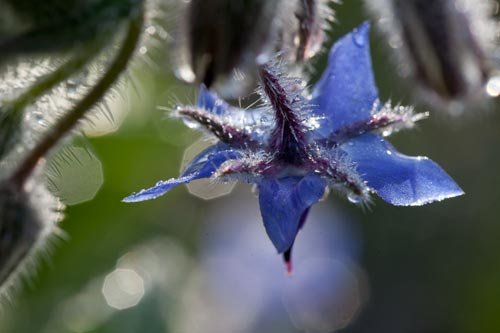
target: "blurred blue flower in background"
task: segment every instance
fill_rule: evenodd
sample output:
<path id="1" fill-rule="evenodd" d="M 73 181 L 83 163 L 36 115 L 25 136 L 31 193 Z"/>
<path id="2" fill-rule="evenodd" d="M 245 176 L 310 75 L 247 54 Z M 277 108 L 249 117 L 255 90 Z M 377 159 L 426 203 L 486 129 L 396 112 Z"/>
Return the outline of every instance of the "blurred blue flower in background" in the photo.
<path id="1" fill-rule="evenodd" d="M 324 202 L 310 213 L 308 226 L 300 234 L 300 241 L 294 249 L 294 260 L 301 268 L 290 277 L 283 273 L 273 247 L 262 235 L 262 226 L 257 222 L 260 218 L 257 205 L 248 205 L 251 193 L 237 189 L 233 195 L 225 198 L 206 215 L 205 229 L 201 232 L 200 261 L 200 272 L 192 275 L 202 277 L 197 288 L 190 287 L 197 296 L 184 305 L 186 317 L 176 329 L 180 332 L 330 332 L 345 327 L 358 314 L 368 295 L 364 274 L 356 264 L 361 250 L 360 235 L 352 220 L 336 207 Z"/>
<path id="2" fill-rule="evenodd" d="M 310 207 L 324 197 L 327 187 L 345 193 L 352 203 L 367 203 L 372 192 L 390 204 L 400 206 L 416 206 L 460 195 L 464 192 L 436 163 L 424 157 L 409 157 L 401 154 L 382 137 L 401 129 L 413 127 L 414 123 L 423 118 L 426 114 L 414 114 L 412 108 L 380 103 L 373 75 L 369 46 L 369 25 L 365 23 L 339 40 L 330 51 L 329 64 L 319 82 L 314 85 L 311 95 L 307 97 L 301 79 L 284 77 L 277 66 L 272 64 L 262 67 L 260 94 L 264 105 L 255 109 L 244 110 L 231 106 L 203 86 L 200 91 L 198 105 L 177 107 L 176 114 L 185 119 L 189 127 L 206 129 L 220 141 L 199 154 L 177 179 L 158 182 L 155 186 L 127 197 L 124 201 L 133 202 L 156 198 L 178 185 L 202 178 L 209 178 L 225 181 L 235 179 L 258 185 L 261 214 L 266 231 L 278 252 L 283 254 L 289 271 L 291 251 L 296 236 L 306 220 Z"/>

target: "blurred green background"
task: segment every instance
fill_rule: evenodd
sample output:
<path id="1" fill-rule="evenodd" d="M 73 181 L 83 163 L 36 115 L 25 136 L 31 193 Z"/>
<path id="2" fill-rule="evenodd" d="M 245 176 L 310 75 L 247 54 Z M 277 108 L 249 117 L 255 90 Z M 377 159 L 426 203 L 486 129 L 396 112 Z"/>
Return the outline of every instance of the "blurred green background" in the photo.
<path id="1" fill-rule="evenodd" d="M 208 310 L 183 306 L 188 299 L 207 293 L 206 288 L 191 288 L 204 254 L 201 240 L 209 227 L 206 216 L 221 206 L 222 199 L 205 201 L 191 195 L 182 187 L 157 200 L 138 204 L 123 204 L 120 200 L 132 192 L 177 175 L 185 148 L 199 138 L 180 122 L 170 119 L 157 106 L 170 106 L 174 101 L 193 102 L 196 91 L 176 82 L 170 71 L 167 51 L 159 47 L 150 51 L 151 61 L 139 61 L 133 72 L 140 96 L 130 88 L 129 101 L 116 103 L 115 107 L 131 110 L 118 132 L 88 140 L 102 164 L 105 181 L 93 200 L 69 207 L 61 227 L 67 235 L 66 239 L 56 241 L 50 259 L 41 261 L 36 273 L 13 294 L 14 301 L 4 307 L 0 323 L 0 332 L 10 333 L 107 332 L 180 332 L 180 321 L 197 320 L 193 313 Z M 324 203 L 345 214 L 355 230 L 360 251 L 356 258 L 362 292 L 353 318 L 341 332 L 500 332 L 500 326 L 500 171 L 500 116 L 498 103 L 493 102 L 488 110 L 468 110 L 462 118 L 452 118 L 435 112 L 415 130 L 397 134 L 389 140 L 404 154 L 429 156 L 441 165 L 466 192 L 465 196 L 415 208 L 393 207 L 377 199 L 371 209 L 365 211 L 334 194 Z M 145 294 L 136 306 L 127 305 L 125 310 L 113 308 L 105 297 L 106 276 L 120 267 L 129 267 L 131 260 L 138 268 L 149 265 L 168 275 L 153 287 L 145 288 Z M 383 100 L 390 99 L 394 102 L 411 103 L 411 87 L 399 81 L 381 35 L 374 29 L 371 35 L 376 78 Z M 346 1 L 344 5 L 334 5 L 338 22 L 334 26 L 330 43 L 356 26 L 367 17 L 359 1 Z M 308 331 L 277 315 L 262 326 L 246 325 L 242 332 L 299 332 Z M 126 269 L 132 293 L 141 293 L 132 282 L 143 279 L 142 285 L 154 285 L 152 277 L 136 276 Z M 325 64 L 325 53 L 316 62 L 317 78 Z M 257 199 L 247 195 L 244 200 L 246 205 L 257 207 Z M 138 250 L 145 246 L 160 250 L 148 255 Z M 278 270 L 284 270 L 278 256 L 271 254 Z M 239 185 L 236 191 L 248 193 L 251 187 Z M 211 319 L 225 322 L 230 312 Z M 81 175 L 83 183 L 95 175 Z M 154 254 L 156 262 L 145 264 Z M 262 227 L 261 238 L 268 242 Z M 294 270 L 300 271 L 302 266 L 298 262 Z M 239 298 L 237 303 L 246 303 L 246 298 Z M 281 279 L 294 279 L 282 273 Z M 200 331 L 212 332 L 209 327 Z"/>

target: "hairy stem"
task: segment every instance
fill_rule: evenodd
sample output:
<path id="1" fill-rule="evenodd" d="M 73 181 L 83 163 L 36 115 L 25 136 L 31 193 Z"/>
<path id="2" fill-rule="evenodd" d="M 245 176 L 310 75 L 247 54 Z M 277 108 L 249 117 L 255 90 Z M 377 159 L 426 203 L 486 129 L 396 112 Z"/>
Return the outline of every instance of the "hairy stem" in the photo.
<path id="1" fill-rule="evenodd" d="M 105 95 L 107 91 L 116 81 L 120 75 L 126 68 L 133 55 L 139 41 L 144 21 L 142 4 L 141 9 L 129 23 L 125 39 L 120 49 L 105 74 L 87 95 L 65 115 L 61 118 L 39 143 L 34 147 L 12 175 L 11 179 L 16 186 L 22 188 L 29 177 L 41 159 L 63 139 L 78 123 L 81 118 Z"/>
<path id="2" fill-rule="evenodd" d="M 79 71 L 85 66 L 97 55 L 103 40 L 95 40 L 88 44 L 84 50 L 78 50 L 75 56 L 71 58 L 53 72 L 39 79 L 25 91 L 14 100 L 5 102 L 1 107 L 0 112 L 0 131 L 2 131 L 0 138 L 2 143 L 0 146 L 0 158 L 2 158 L 13 146 L 19 142 L 21 124 L 26 107 L 31 103 L 48 92 L 57 85 Z"/>
<path id="3" fill-rule="evenodd" d="M 33 84 L 29 89 L 18 97 L 12 104 L 12 108 L 20 112 L 23 109 L 29 104 L 44 94 L 58 84 L 64 81 L 69 77 L 84 67 L 85 65 L 89 63 L 98 52 L 100 48 L 100 43 L 95 43 L 86 48 L 85 52 L 80 52 L 69 60 L 56 70 Z"/>

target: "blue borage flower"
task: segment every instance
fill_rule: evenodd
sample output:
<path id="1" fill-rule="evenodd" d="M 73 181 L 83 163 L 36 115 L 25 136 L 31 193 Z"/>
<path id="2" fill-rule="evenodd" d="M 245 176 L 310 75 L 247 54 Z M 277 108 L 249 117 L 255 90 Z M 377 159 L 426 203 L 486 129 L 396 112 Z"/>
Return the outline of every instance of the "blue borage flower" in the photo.
<path id="1" fill-rule="evenodd" d="M 295 78 L 287 78 L 271 65 L 262 67 L 260 94 L 265 105 L 255 109 L 244 110 L 233 107 L 202 86 L 200 92 L 197 106 L 183 106 L 176 109 L 175 114 L 185 119 L 189 126 L 206 130 L 217 138 L 218 142 L 201 153 L 188 165 L 179 178 L 159 182 L 153 187 L 134 194 L 124 199 L 125 203 L 154 199 L 174 187 L 201 178 L 210 178 L 224 181 L 236 179 L 255 184 L 258 188 L 260 209 L 266 231 L 278 252 L 283 254 L 289 271 L 291 251 L 296 235 L 304 224 L 310 207 L 323 197 L 327 188 L 338 190 L 346 194 L 352 202 L 368 202 L 370 193 L 374 193 L 390 204 L 400 206 L 417 206 L 461 195 L 463 191 L 437 164 L 425 157 L 409 157 L 400 153 L 383 137 L 397 130 L 411 127 L 426 114 L 414 114 L 411 107 L 383 105 L 379 102 L 372 71 L 369 47 L 369 25 L 365 23 L 335 43 L 329 54 L 329 65 L 318 83 L 313 87 L 312 94 L 306 98 L 302 81 Z"/>

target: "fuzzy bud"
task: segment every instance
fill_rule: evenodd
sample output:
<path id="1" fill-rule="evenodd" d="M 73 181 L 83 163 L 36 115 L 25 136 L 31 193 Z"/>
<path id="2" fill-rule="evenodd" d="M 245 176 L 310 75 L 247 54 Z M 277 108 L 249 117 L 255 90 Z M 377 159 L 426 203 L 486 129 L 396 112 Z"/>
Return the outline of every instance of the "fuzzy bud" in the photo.
<path id="1" fill-rule="evenodd" d="M 237 69 L 244 76 L 258 64 L 262 64 L 268 59 L 271 43 L 274 39 L 276 31 L 276 22 L 275 17 L 279 15 L 278 10 L 282 0 L 259 0 L 243 1 L 221 0 L 192 0 L 187 6 L 178 36 L 176 48 L 178 52 L 177 57 L 178 63 L 176 73 L 179 78 L 187 82 L 201 82 L 210 87 L 222 81 L 238 80 L 233 70 Z M 230 96 L 239 94 L 232 91 L 231 84 L 224 85 Z M 240 84 L 236 85 L 235 89 L 243 85 L 245 79 L 239 78 Z"/>
<path id="2" fill-rule="evenodd" d="M 54 230 L 55 224 L 61 217 L 57 210 L 60 208 L 56 199 L 50 195 L 43 186 L 36 184 L 29 184 L 29 191 L 20 191 L 14 186 L 7 182 L 2 182 L 0 188 L 0 291 L 4 290 L 12 284 L 16 275 L 23 272 L 26 262 L 43 244 L 47 236 Z"/>
<path id="3" fill-rule="evenodd" d="M 484 88 L 490 73 L 488 58 L 494 41 L 495 27 L 490 17 L 491 7 L 489 1 L 453 0 L 381 0 L 381 1 L 366 2 L 379 18 L 380 27 L 388 36 L 390 46 L 397 53 L 400 64 L 400 73 L 404 76 L 411 76 L 418 81 L 422 89 L 426 102 L 438 107 L 461 106 L 484 96 Z M 449 111 L 461 111 L 457 108 Z"/>
<path id="4" fill-rule="evenodd" d="M 11 187 L 4 186 L 0 190 L 0 283 L 4 283 L 15 270 L 18 266 L 20 261 L 24 259 L 37 239 L 42 229 L 42 225 L 26 199 L 25 193 L 20 193 L 16 191 Z"/>
<path id="5" fill-rule="evenodd" d="M 255 88 L 259 72 L 258 67 L 269 61 L 274 53 L 278 53 L 282 59 L 291 65 L 300 65 L 318 53 L 322 46 L 329 21 L 334 20 L 329 5 L 331 0 L 297 0 L 293 1 L 273 0 L 269 1 L 261 0 L 242 1 L 220 0 L 191 0 L 184 10 L 173 48 L 176 53 L 175 71 L 177 76 L 182 80 L 189 83 L 204 83 L 207 87 L 216 89 L 222 96 L 229 98 L 238 97 Z"/>
<path id="6" fill-rule="evenodd" d="M 29 0 L 2 0 L 6 5 L 10 7 L 11 11 L 17 15 L 20 19 L 24 20 L 24 24 L 32 26 L 38 25 L 42 26 L 52 24 L 52 23 L 70 15 L 81 9 L 89 1 L 83 0 L 49 0 L 41 2 Z"/>
<path id="7" fill-rule="evenodd" d="M 0 0 L 0 29 L 0 63 L 10 58 L 22 55 L 41 54 L 56 52 L 63 52 L 82 45 L 90 47 L 87 43 L 91 41 L 109 42 L 109 38 L 120 26 L 120 21 L 129 16 L 141 5 L 142 0 L 107 1 L 71 0 L 53 0 L 40 2 L 28 0 Z M 8 21 L 4 16 L 10 16 Z M 7 21 L 4 25 L 3 21 Z"/>

